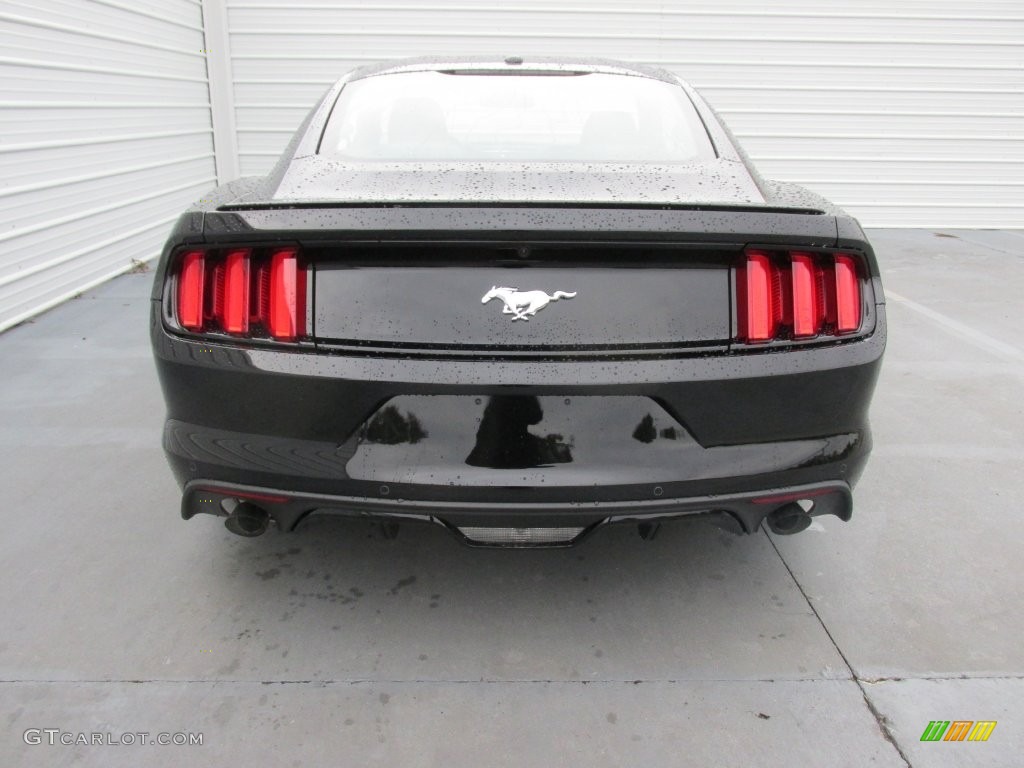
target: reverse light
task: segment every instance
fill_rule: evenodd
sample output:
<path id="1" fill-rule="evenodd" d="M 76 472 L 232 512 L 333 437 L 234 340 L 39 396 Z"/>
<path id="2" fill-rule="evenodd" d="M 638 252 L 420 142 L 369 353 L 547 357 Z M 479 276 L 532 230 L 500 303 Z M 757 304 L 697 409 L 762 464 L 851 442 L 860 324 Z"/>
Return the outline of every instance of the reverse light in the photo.
<path id="1" fill-rule="evenodd" d="M 748 249 L 736 275 L 736 310 L 738 325 L 737 339 L 743 343 L 756 344 L 779 340 L 801 340 L 850 334 L 859 330 L 862 322 L 861 281 L 858 258 L 848 253 L 815 253 L 800 251 L 775 252 L 759 249 Z"/>
<path id="2" fill-rule="evenodd" d="M 179 255 L 175 294 L 176 318 L 181 327 L 192 332 L 209 332 L 256 338 L 268 337 L 281 341 L 294 341 L 305 334 L 306 290 L 306 272 L 301 264 L 298 248 L 288 247 L 269 250 L 249 248 L 211 249 L 191 249 Z"/>

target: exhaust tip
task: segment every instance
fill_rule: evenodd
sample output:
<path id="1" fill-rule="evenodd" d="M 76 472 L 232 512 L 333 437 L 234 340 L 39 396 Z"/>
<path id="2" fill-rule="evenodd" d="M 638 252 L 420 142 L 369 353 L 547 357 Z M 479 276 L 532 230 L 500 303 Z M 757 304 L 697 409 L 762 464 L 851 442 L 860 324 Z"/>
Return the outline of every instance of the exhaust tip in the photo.
<path id="1" fill-rule="evenodd" d="M 245 537 L 255 537 L 264 534 L 269 526 L 270 516 L 266 510 L 249 502 L 242 501 L 235 506 L 225 521 L 225 527 L 234 534 Z"/>
<path id="2" fill-rule="evenodd" d="M 808 528 L 812 521 L 809 514 L 799 502 L 791 502 L 780 507 L 769 514 L 765 520 L 772 533 L 779 535 L 790 535 L 798 533 Z M 806 503 L 811 506 L 809 499 Z"/>

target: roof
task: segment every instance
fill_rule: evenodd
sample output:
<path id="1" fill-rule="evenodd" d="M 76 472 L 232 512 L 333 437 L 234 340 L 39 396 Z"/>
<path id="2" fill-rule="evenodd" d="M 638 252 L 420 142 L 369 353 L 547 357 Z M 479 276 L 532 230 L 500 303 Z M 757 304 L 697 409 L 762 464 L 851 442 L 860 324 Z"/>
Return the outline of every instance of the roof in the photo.
<path id="1" fill-rule="evenodd" d="M 534 56 L 511 56 L 504 58 L 480 57 L 440 57 L 434 56 L 381 61 L 360 67 L 352 71 L 346 79 L 350 81 L 389 74 L 430 71 L 461 71 L 506 72 L 510 74 L 518 72 L 566 72 L 611 74 L 649 78 L 677 85 L 680 81 L 666 69 L 602 58 Z"/>

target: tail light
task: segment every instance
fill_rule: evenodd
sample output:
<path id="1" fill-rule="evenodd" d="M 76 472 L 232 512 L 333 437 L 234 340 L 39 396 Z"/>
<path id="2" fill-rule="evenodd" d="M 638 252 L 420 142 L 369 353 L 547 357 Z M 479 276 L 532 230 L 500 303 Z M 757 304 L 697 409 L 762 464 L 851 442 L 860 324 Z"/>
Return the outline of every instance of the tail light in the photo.
<path id="1" fill-rule="evenodd" d="M 791 263 L 793 298 L 793 334 L 795 338 L 804 338 L 816 336 L 821 326 L 821 303 L 818 293 L 819 287 L 815 271 L 815 266 L 812 255 L 807 253 L 791 253 Z"/>
<path id="2" fill-rule="evenodd" d="M 181 256 L 181 266 L 178 278 L 177 313 L 179 323 L 188 330 L 197 331 L 202 328 L 204 319 L 205 258 L 202 251 L 188 251 Z"/>
<path id="3" fill-rule="evenodd" d="M 177 323 L 185 330 L 201 333 L 209 332 L 256 338 L 270 338 L 280 341 L 294 341 L 305 334 L 307 279 L 298 250 L 295 246 L 269 249 L 238 248 L 226 249 L 190 249 L 179 256 L 174 292 Z"/>
<path id="4" fill-rule="evenodd" d="M 284 340 L 293 340 L 302 333 L 301 323 L 305 316 L 305 284 L 303 271 L 298 265 L 297 249 L 283 249 L 272 253 L 269 274 L 269 295 L 267 321 L 270 333 L 274 338 Z"/>
<path id="5" fill-rule="evenodd" d="M 862 318 L 862 278 L 859 258 L 847 253 L 814 253 L 799 251 L 774 252 L 761 249 L 747 249 L 743 262 L 737 270 L 736 289 L 738 341 L 755 344 L 778 340 L 797 340 L 853 334 L 860 329 Z"/>
<path id="6" fill-rule="evenodd" d="M 741 284 L 745 287 L 742 293 L 745 300 L 743 310 L 746 320 L 745 327 L 747 341 L 765 341 L 776 336 L 781 302 L 778 295 L 780 284 L 779 275 L 767 253 L 759 251 L 749 251 L 747 255 L 746 265 L 742 272 Z"/>
<path id="7" fill-rule="evenodd" d="M 224 262 L 224 291 L 222 321 L 224 331 L 233 334 L 246 334 L 249 330 L 250 261 L 251 251 L 247 249 L 231 250 L 226 254 Z"/>
<path id="8" fill-rule="evenodd" d="M 835 258 L 835 279 L 837 316 L 836 323 L 837 333 L 850 333 L 856 331 L 860 325 L 860 285 L 855 261 L 851 256 L 844 254 L 837 254 Z"/>

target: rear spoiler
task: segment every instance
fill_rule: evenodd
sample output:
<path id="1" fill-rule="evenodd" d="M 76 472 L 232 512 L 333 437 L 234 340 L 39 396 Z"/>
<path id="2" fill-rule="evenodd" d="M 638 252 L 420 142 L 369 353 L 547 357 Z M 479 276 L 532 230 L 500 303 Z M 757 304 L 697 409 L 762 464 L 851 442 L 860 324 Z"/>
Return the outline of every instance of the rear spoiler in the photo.
<path id="1" fill-rule="evenodd" d="M 381 208 L 385 209 L 426 208 L 436 209 L 471 208 L 565 209 L 693 211 L 708 212 L 749 212 L 803 215 L 825 215 L 825 211 L 817 208 L 746 204 L 681 203 L 559 202 L 486 202 L 478 201 L 456 202 L 423 201 L 381 202 L 297 201 L 254 201 L 224 204 L 217 207 L 216 211 L 226 212 L 241 211 L 327 209 L 352 209 Z"/>
<path id="2" fill-rule="evenodd" d="M 303 241 L 389 240 L 574 241 L 593 241 L 745 243 L 751 242 L 830 247 L 836 245 L 838 234 L 837 217 L 818 210 L 786 207 L 690 205 L 547 205 L 425 204 L 392 203 L 347 205 L 309 205 L 253 204 L 209 211 L 202 216 L 202 238 L 207 241 L 276 240 L 289 239 Z"/>

